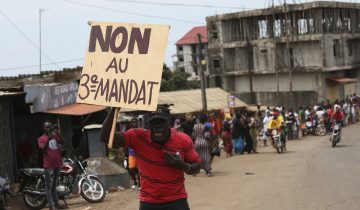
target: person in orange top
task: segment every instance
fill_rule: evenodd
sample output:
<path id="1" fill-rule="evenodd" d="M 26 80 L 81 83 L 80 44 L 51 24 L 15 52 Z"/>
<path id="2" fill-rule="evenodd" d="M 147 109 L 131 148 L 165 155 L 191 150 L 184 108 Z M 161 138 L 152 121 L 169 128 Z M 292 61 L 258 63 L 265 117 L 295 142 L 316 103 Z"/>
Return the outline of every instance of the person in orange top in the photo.
<path id="1" fill-rule="evenodd" d="M 128 172 L 130 176 L 133 180 L 133 182 L 132 189 L 136 189 L 134 188 L 139 187 L 140 189 L 140 181 L 139 172 L 137 167 L 135 154 L 133 150 L 134 149 L 128 148 Z"/>

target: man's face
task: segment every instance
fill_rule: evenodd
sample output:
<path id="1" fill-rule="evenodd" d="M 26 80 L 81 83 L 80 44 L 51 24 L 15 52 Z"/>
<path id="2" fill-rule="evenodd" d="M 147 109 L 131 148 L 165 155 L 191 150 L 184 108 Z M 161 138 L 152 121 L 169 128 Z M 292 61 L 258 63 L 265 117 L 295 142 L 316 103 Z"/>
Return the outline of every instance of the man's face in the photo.
<path id="1" fill-rule="evenodd" d="M 164 119 L 154 119 L 149 122 L 149 124 L 151 140 L 158 144 L 163 145 L 167 142 L 170 134 L 170 125 L 168 120 Z"/>
<path id="2" fill-rule="evenodd" d="M 136 119 L 132 119 L 130 122 L 130 127 L 133 128 L 138 128 L 139 126 L 138 125 L 138 121 Z"/>
<path id="3" fill-rule="evenodd" d="M 336 108 L 336 112 L 339 113 L 340 113 L 340 108 Z"/>
<path id="4" fill-rule="evenodd" d="M 43 127 L 44 131 L 48 132 L 49 134 L 53 129 L 53 127 L 51 123 L 45 122 L 47 123 L 44 123 Z"/>

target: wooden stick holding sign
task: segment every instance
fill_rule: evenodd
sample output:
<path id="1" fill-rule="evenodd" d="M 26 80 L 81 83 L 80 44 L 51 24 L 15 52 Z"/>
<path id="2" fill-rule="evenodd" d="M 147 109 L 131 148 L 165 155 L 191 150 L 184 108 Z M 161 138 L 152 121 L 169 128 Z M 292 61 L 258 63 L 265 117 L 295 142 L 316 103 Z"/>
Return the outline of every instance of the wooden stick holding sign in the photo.
<path id="1" fill-rule="evenodd" d="M 113 146 L 114 136 L 116 128 L 116 124 L 117 122 L 118 116 L 120 109 L 121 108 L 116 107 L 115 110 L 112 126 L 111 130 L 108 144 L 108 148 L 111 149 Z"/>

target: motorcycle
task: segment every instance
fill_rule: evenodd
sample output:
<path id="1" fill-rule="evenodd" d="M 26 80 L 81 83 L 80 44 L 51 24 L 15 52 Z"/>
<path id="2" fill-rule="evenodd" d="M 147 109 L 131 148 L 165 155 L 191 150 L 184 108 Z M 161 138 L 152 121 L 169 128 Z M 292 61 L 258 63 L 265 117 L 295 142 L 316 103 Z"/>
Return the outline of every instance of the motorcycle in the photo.
<path id="1" fill-rule="evenodd" d="M 11 194 L 10 189 L 10 185 L 9 187 L 10 182 L 8 178 L 7 179 L 0 177 L 0 210 L 8 210 L 12 209 L 8 206 L 7 200 L 7 196 Z"/>
<path id="2" fill-rule="evenodd" d="M 310 133 L 314 135 L 321 136 L 327 135 L 326 134 L 326 128 L 324 124 L 320 121 L 317 124 L 317 122 L 314 118 L 314 120 L 307 119 L 309 120 L 306 120 L 305 125 L 306 125 L 305 134 L 306 135 Z"/>
<path id="3" fill-rule="evenodd" d="M 341 138 L 340 130 L 341 128 L 339 123 L 335 123 L 333 126 L 332 133 L 330 137 L 330 142 L 331 140 L 332 147 L 335 147 L 338 142 L 340 142 Z"/>
<path id="4" fill-rule="evenodd" d="M 104 186 L 97 176 L 88 174 L 86 170 L 87 162 L 75 157 L 74 159 L 68 158 L 64 158 L 64 163 L 60 173 L 59 181 L 56 188 L 59 198 L 65 202 L 64 198 L 71 194 L 80 194 L 83 198 L 89 202 L 96 203 L 101 202 L 105 197 L 106 192 Z M 45 192 L 45 173 L 43 168 L 27 168 L 19 170 L 20 182 L 20 189 L 23 193 L 23 199 L 27 207 L 31 209 L 42 209 L 47 203 Z"/>
<path id="5" fill-rule="evenodd" d="M 272 129 L 271 132 L 270 136 L 271 136 L 272 141 L 273 145 L 278 153 L 279 154 L 280 154 L 286 150 L 285 146 L 282 140 L 281 139 L 281 129 Z"/>

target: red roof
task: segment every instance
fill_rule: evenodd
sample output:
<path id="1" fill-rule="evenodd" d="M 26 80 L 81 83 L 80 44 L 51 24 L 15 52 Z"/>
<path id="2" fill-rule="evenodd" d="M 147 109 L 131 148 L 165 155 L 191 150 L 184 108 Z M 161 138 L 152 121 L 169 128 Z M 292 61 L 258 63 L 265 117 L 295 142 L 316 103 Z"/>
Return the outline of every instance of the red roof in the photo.
<path id="1" fill-rule="evenodd" d="M 202 43 L 206 43 L 208 42 L 207 35 L 207 27 L 205 26 L 198 26 L 191 29 L 191 30 L 184 35 L 181 39 L 176 42 L 176 45 L 185 45 L 194 44 L 198 43 L 198 39 L 197 34 L 200 33 L 201 35 L 201 39 Z"/>

